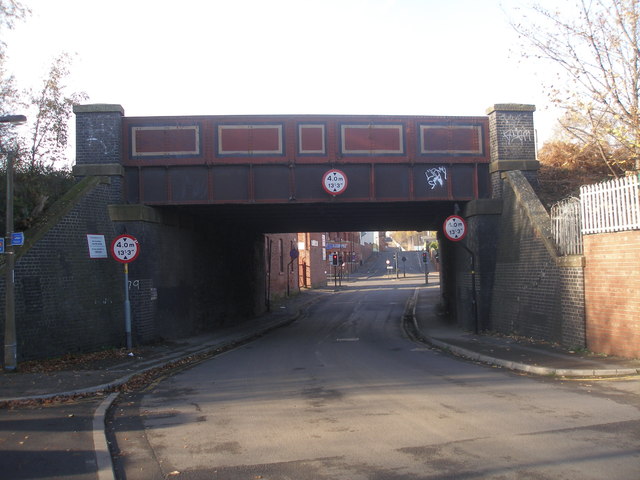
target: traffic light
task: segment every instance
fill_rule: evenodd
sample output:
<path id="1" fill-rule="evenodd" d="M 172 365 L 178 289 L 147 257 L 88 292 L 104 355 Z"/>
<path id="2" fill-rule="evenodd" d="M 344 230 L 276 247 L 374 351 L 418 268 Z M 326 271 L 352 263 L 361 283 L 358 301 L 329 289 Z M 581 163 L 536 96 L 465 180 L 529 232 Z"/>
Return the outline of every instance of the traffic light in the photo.
<path id="1" fill-rule="evenodd" d="M 337 266 L 338 264 L 338 255 L 339 254 L 336 253 L 332 254 L 332 264 L 333 266 Z"/>
<path id="2" fill-rule="evenodd" d="M 427 252 L 423 252 L 422 255 L 422 261 L 423 263 L 427 263 Z"/>

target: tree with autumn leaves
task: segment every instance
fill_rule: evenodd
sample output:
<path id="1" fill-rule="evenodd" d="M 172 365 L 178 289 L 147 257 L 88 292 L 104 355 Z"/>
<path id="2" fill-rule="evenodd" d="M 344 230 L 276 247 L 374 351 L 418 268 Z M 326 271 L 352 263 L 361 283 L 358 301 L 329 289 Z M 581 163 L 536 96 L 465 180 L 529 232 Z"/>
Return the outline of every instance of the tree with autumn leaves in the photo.
<path id="1" fill-rule="evenodd" d="M 541 163 L 540 180 L 547 196 L 557 189 L 556 196 L 574 193 L 581 184 L 613 178 L 640 170 L 640 0 L 578 0 L 574 2 L 557 2 L 551 9 L 536 3 L 521 11 L 510 22 L 521 38 L 520 52 L 525 59 L 539 62 L 540 66 L 555 71 L 554 81 L 544 85 L 550 101 L 564 113 L 559 120 L 560 130 L 553 141 L 540 148 L 539 159 Z"/>

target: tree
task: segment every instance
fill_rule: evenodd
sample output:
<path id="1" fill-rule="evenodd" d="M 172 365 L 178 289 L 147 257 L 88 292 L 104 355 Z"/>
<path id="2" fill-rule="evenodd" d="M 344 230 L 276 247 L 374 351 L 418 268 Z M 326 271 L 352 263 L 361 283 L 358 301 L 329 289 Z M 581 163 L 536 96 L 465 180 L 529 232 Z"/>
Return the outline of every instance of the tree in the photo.
<path id="1" fill-rule="evenodd" d="M 15 114 L 15 109 L 19 102 L 19 92 L 16 86 L 14 77 L 6 72 L 5 64 L 6 50 L 6 43 L 2 40 L 4 31 L 14 28 L 16 22 L 23 20 L 30 14 L 30 11 L 15 0 L 0 0 L 0 115 Z M 14 150 L 16 145 L 16 138 L 12 129 L 3 128 L 0 132 L 0 150 L 4 153 L 9 150 Z"/>
<path id="2" fill-rule="evenodd" d="M 611 174 L 617 177 L 623 168 L 640 170 L 640 0 L 577 0 L 573 8 L 561 2 L 568 10 L 548 9 L 537 3 L 532 6 L 533 17 L 524 16 L 520 22 L 510 21 L 523 41 L 522 57 L 548 60 L 557 70 L 556 83 L 545 86 L 551 101 L 566 112 L 560 122 L 570 139 L 582 147 L 594 148 L 598 156 L 609 168 Z M 612 152 L 627 159 L 621 163 L 610 156 Z"/>
<path id="3" fill-rule="evenodd" d="M 30 91 L 28 95 L 30 105 L 34 107 L 35 117 L 31 131 L 28 150 L 25 161 L 29 169 L 34 170 L 42 167 L 46 164 L 55 165 L 64 160 L 68 141 L 68 127 L 74 106 L 87 98 L 85 93 L 75 93 L 65 96 L 63 80 L 69 75 L 70 55 L 63 53 L 53 61 L 48 76 L 43 82 L 41 91 L 36 92 Z"/>
<path id="4" fill-rule="evenodd" d="M 541 165 L 538 174 L 539 184 L 536 190 L 540 199 L 548 209 L 555 203 L 569 196 L 577 196 L 581 185 L 596 183 L 608 179 L 611 175 L 609 167 L 601 161 L 600 154 L 594 144 L 579 145 L 578 143 L 558 140 L 545 143 L 538 153 L 538 158 Z M 616 153 L 607 151 L 608 156 L 614 157 Z"/>
<path id="5" fill-rule="evenodd" d="M 47 77 L 43 80 L 42 88 L 36 91 L 22 91 L 16 86 L 14 77 L 7 73 L 5 68 L 6 44 L 0 40 L 0 114 L 26 114 L 30 122 L 31 130 L 28 136 L 19 136 L 14 128 L 6 126 L 0 128 L 0 154 L 3 163 L 9 154 L 15 155 L 15 173 L 16 177 L 14 197 L 15 225 L 18 230 L 29 228 L 46 205 L 56 200 L 73 184 L 73 178 L 69 172 L 55 168 L 63 161 L 68 139 L 68 126 L 74 104 L 86 98 L 85 94 L 76 94 L 66 95 L 64 81 L 69 73 L 70 57 L 66 54 L 62 54 L 53 61 Z M 4 30 L 13 28 L 16 22 L 26 19 L 30 11 L 15 0 L 0 0 L 0 36 Z M 0 202 L 0 227 L 4 231 L 4 204 Z M 0 197 L 5 198 L 2 190 L 6 184 L 4 171 L 0 180 Z"/>

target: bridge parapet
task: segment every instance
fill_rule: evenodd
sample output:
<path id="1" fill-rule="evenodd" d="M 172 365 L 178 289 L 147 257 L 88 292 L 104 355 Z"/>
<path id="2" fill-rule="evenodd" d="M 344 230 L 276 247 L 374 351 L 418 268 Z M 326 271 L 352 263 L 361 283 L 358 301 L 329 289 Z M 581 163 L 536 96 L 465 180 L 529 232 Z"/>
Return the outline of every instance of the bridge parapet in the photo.
<path id="1" fill-rule="evenodd" d="M 534 180 L 537 167 L 533 121 L 534 105 L 496 104 L 487 111 L 488 115 L 479 117 L 411 116 L 266 115 L 234 116 L 125 117 L 121 105 L 82 105 L 74 108 L 77 118 L 77 158 L 73 173 L 77 176 L 98 175 L 111 177 L 114 202 L 154 206 L 265 205 L 299 205 L 322 204 L 323 212 L 333 216 L 344 213 L 338 206 L 370 204 L 372 216 L 382 204 L 429 205 L 433 224 L 451 208 L 453 203 L 501 197 L 503 172 L 523 169 L 527 178 Z M 348 186 L 334 195 L 328 190 L 323 182 L 326 172 L 340 169 L 348 180 Z"/>
<path id="2" fill-rule="evenodd" d="M 74 173 L 79 176 L 99 174 L 116 175 L 121 173 L 113 164 L 117 162 L 124 168 L 125 202 L 162 205 L 229 203 L 360 202 L 446 200 L 469 200 L 490 197 L 489 162 L 489 125 L 487 117 L 367 116 L 331 116 L 323 115 L 146 117 L 124 117 L 122 107 L 115 105 L 76 106 L 78 155 Z M 333 168 L 342 170 L 349 179 L 348 189 L 338 197 L 330 195 L 321 187 L 323 174 Z"/>

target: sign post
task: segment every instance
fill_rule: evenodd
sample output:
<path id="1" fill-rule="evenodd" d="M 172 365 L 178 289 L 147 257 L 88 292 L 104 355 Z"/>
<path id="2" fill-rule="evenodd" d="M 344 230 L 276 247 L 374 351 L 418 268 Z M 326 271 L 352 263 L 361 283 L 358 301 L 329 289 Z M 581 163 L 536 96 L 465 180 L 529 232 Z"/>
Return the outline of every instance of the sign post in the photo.
<path id="1" fill-rule="evenodd" d="M 456 215 L 452 215 L 445 220 L 443 227 L 445 236 L 450 240 L 456 242 L 461 241 L 466 236 L 467 230 L 467 226 L 465 220 L 461 217 Z M 475 333 L 479 334 L 479 328 L 477 306 L 477 297 L 475 277 L 475 253 L 464 244 L 459 244 L 471 255 L 471 269 L 472 299 L 472 308 L 475 326 Z"/>
<path id="2" fill-rule="evenodd" d="M 124 277 L 125 299 L 124 307 L 125 313 L 125 325 L 127 348 L 130 351 L 132 347 L 131 322 L 131 310 L 128 285 L 129 281 L 128 276 L 128 264 L 137 258 L 140 252 L 139 244 L 136 238 L 130 235 L 125 234 L 119 236 L 114 239 L 111 245 L 111 254 L 116 261 L 124 264 Z"/>
<path id="3" fill-rule="evenodd" d="M 426 249 L 429 247 L 425 247 L 425 252 L 422 253 L 422 261 L 425 267 L 425 284 L 429 284 L 428 279 L 429 269 L 428 260 L 427 255 L 428 257 L 428 252 Z"/>

